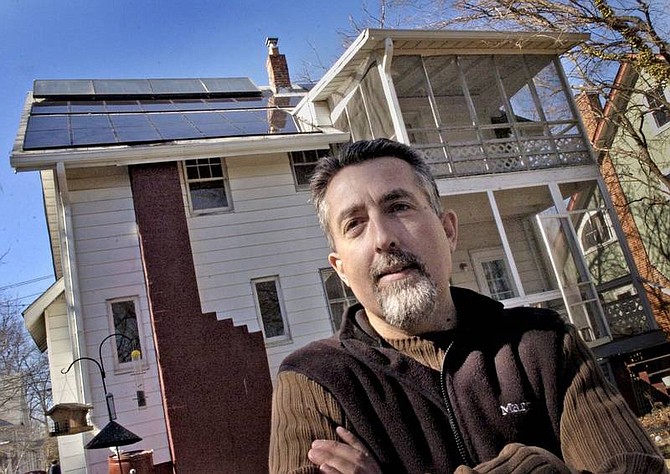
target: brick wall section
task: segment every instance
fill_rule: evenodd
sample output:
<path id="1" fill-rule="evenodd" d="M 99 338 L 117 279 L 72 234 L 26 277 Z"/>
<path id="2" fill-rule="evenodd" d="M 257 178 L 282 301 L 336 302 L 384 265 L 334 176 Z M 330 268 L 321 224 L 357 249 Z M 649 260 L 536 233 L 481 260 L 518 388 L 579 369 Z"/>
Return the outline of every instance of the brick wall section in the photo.
<path id="1" fill-rule="evenodd" d="M 163 399 L 172 456 L 176 473 L 266 473 L 269 442 L 270 408 L 272 388 L 262 334 L 258 332 L 249 334 L 245 327 L 235 327 L 231 320 L 218 320 L 213 313 L 202 314 L 181 189 L 177 162 L 130 166 L 130 172 L 137 223 L 140 236 Z"/>

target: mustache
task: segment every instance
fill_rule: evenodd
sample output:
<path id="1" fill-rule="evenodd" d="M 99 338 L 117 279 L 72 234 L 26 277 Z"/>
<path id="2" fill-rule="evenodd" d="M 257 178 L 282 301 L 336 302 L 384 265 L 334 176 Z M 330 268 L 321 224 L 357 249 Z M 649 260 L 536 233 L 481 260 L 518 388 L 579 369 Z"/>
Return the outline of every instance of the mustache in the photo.
<path id="1" fill-rule="evenodd" d="M 370 269 L 370 276 L 375 283 L 379 281 L 385 274 L 404 269 L 414 269 L 424 276 L 428 276 L 425 266 L 415 254 L 398 249 L 392 249 L 381 255 L 379 259 L 373 263 Z"/>

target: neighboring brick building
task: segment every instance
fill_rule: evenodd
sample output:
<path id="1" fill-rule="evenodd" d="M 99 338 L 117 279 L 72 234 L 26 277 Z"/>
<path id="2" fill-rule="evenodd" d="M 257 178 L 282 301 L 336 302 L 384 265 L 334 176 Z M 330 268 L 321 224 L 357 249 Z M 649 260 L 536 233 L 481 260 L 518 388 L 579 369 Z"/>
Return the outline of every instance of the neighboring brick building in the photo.
<path id="1" fill-rule="evenodd" d="M 623 63 L 620 67 L 615 78 L 613 87 L 603 106 L 597 93 L 583 92 L 575 98 L 591 141 L 597 154 L 600 169 L 621 225 L 637 271 L 658 326 L 670 337 L 670 228 L 670 189 L 649 171 L 649 166 L 644 164 L 644 154 L 621 121 L 629 121 L 636 133 L 646 141 L 650 158 L 666 177 L 670 176 L 670 109 L 666 106 L 670 94 L 667 88 L 654 88 L 646 78 L 640 76 L 631 63 Z M 659 393 L 668 393 L 668 388 L 662 381 L 670 375 L 670 345 L 666 342 L 642 351 L 619 355 L 623 364 L 629 368 L 633 378 L 639 380 L 638 388 L 651 385 L 657 388 Z M 642 388 L 635 395 L 642 406 L 649 401 Z M 661 395 L 658 399 L 662 401 L 667 399 Z M 666 99 L 660 100 L 659 94 Z"/>

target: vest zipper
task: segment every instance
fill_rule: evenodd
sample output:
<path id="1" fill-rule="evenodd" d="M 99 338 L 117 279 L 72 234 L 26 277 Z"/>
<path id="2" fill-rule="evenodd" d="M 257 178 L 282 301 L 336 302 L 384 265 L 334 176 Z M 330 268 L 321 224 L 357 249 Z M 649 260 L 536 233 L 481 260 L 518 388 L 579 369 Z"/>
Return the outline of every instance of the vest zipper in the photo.
<path id="1" fill-rule="evenodd" d="M 446 407 L 447 416 L 450 427 L 454 436 L 455 441 L 462 463 L 472 468 L 474 465 L 468 452 L 461 432 L 459 428 L 455 417 L 454 410 L 447 392 L 446 385 L 446 372 L 445 368 L 448 354 L 455 341 L 451 341 L 445 351 L 445 354 L 442 363 L 440 373 L 440 383 L 441 391 Z"/>

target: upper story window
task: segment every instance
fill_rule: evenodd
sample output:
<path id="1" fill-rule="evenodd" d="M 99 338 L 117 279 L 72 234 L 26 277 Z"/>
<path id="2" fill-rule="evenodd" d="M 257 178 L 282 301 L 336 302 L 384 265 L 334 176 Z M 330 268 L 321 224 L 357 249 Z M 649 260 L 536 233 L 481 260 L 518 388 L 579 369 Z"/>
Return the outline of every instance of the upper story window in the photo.
<path id="1" fill-rule="evenodd" d="M 582 222 L 578 229 L 578 234 L 584 253 L 592 251 L 614 240 L 614 232 L 609 217 L 603 210 L 595 210 L 585 212 Z"/>
<path id="2" fill-rule="evenodd" d="M 227 176 L 224 163 L 221 158 L 207 158 L 203 159 L 187 160 L 184 163 L 185 178 L 191 210 L 195 212 L 199 212 L 217 210 L 227 210 L 231 209 L 231 202 Z"/>
<path id="3" fill-rule="evenodd" d="M 284 306 L 279 285 L 279 279 L 277 276 L 254 279 L 252 282 L 256 305 L 264 336 L 267 342 L 277 342 L 286 341 L 290 339 Z"/>
<path id="4" fill-rule="evenodd" d="M 139 350 L 142 352 L 140 332 L 140 326 L 138 322 L 137 311 L 137 298 L 120 298 L 107 301 L 110 322 L 113 326 L 114 333 L 116 333 L 115 342 L 116 361 L 119 365 L 129 363 L 132 361 L 131 355 L 133 350 Z"/>
<path id="5" fill-rule="evenodd" d="M 297 189 L 308 189 L 309 181 L 313 173 L 317 162 L 321 157 L 329 155 L 331 151 L 330 149 L 319 149 L 315 150 L 299 151 L 289 153 L 293 173 Z"/>
<path id="6" fill-rule="evenodd" d="M 670 108 L 668 108 L 668 104 L 667 97 L 665 96 L 663 88 L 659 87 L 654 90 L 647 95 L 647 101 L 653 118 L 655 123 L 656 127 L 661 128 L 670 122 Z"/>
<path id="7" fill-rule="evenodd" d="M 339 329 L 341 324 L 343 313 L 347 307 L 356 303 L 357 299 L 349 287 L 343 283 L 335 271 L 331 268 L 325 268 L 320 270 L 320 274 L 326 297 L 328 302 L 328 306 L 332 325 L 335 331 Z"/>

